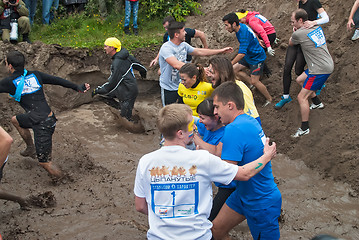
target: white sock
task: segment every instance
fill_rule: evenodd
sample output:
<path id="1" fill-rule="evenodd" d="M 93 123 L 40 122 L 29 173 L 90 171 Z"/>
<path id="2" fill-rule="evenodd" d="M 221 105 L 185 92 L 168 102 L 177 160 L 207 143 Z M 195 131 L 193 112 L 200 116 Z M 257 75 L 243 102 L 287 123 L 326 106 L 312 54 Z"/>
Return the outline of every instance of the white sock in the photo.
<path id="1" fill-rule="evenodd" d="M 289 94 L 287 94 L 283 95 L 284 100 L 285 99 L 288 99 L 289 98 Z"/>

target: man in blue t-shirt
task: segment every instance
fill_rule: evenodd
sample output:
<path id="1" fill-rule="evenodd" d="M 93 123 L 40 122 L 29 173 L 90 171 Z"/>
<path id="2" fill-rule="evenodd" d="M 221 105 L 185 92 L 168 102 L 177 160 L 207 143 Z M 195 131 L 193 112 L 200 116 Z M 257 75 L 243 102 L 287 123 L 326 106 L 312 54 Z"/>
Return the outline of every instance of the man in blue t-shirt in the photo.
<path id="1" fill-rule="evenodd" d="M 235 13 L 230 13 L 223 17 L 222 21 L 223 21 L 225 25 L 225 29 L 230 33 L 235 32 L 238 41 L 240 45 L 238 53 L 232 61 L 233 66 L 236 73 L 242 78 L 250 84 L 256 87 L 266 99 L 266 101 L 263 105 L 263 108 L 272 102 L 272 98 L 264 84 L 260 82 L 260 78 L 263 73 L 264 62 L 266 58 L 265 52 L 260 45 L 258 40 L 256 36 L 252 30 L 244 24 L 240 23 L 238 17 Z M 243 70 L 248 67 L 250 70 L 250 78 Z"/>
<path id="2" fill-rule="evenodd" d="M 213 222 L 213 235 L 215 239 L 221 239 L 226 236 L 231 229 L 246 219 L 252 235 L 254 239 L 265 239 L 278 240 L 280 236 L 278 220 L 281 212 L 281 194 L 274 181 L 270 162 L 257 175 L 247 182 L 239 181 L 237 183 L 236 190 L 231 194 Z M 263 155 L 263 149 L 266 138 L 262 129 L 257 120 L 245 114 L 243 110 L 244 106 L 243 93 L 237 84 L 233 82 L 225 82 L 215 89 L 212 94 L 213 98 L 213 103 L 215 108 L 214 113 L 218 115 L 226 126 L 224 134 L 219 145 L 221 149 L 221 159 L 242 166 L 255 160 Z"/>

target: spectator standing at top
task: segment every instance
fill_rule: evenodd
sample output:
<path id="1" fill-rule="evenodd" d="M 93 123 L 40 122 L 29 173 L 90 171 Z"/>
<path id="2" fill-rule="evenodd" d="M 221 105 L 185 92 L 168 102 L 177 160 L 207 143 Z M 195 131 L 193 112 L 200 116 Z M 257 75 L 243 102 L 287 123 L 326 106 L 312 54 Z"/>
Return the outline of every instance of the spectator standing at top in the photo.
<path id="1" fill-rule="evenodd" d="M 201 31 L 196 29 L 189 28 L 185 28 L 186 34 L 185 38 L 185 42 L 191 45 L 192 38 L 199 38 L 201 41 L 203 45 L 203 48 L 208 48 L 208 46 L 204 32 Z M 163 27 L 164 27 L 166 31 L 163 37 L 163 43 L 164 43 L 170 40 L 170 38 L 167 30 L 170 22 L 175 21 L 175 20 L 172 16 L 168 16 L 163 19 Z M 152 60 L 150 64 L 150 67 L 154 65 L 158 62 L 159 56 L 159 52 L 155 59 Z M 191 62 L 192 58 L 192 56 L 188 54 L 186 60 L 186 62 Z"/>
<path id="2" fill-rule="evenodd" d="M 232 47 L 228 47 L 220 49 L 216 49 L 194 48 L 185 42 L 185 36 L 186 34 L 184 26 L 185 24 L 181 22 L 171 22 L 168 28 L 168 32 L 171 40 L 163 44 L 160 50 L 159 55 L 159 62 L 161 75 L 160 75 L 161 97 L 163 106 L 173 103 L 177 102 L 178 98 L 178 87 L 180 83 L 179 69 L 185 64 L 187 55 L 206 56 L 228 53 L 233 51 Z"/>
<path id="3" fill-rule="evenodd" d="M 352 28 L 354 24 L 355 30 L 354 35 L 353 35 L 351 40 L 354 40 L 352 41 L 359 39 L 359 0 L 356 0 L 351 10 L 347 24 L 347 29 L 349 30 L 353 29 Z"/>
<path id="4" fill-rule="evenodd" d="M 238 53 L 232 61 L 233 66 L 234 70 L 240 77 L 250 84 L 255 86 L 259 91 L 266 99 L 265 103 L 263 105 L 263 108 L 272 102 L 272 98 L 268 91 L 266 86 L 259 80 L 263 73 L 264 63 L 266 56 L 265 52 L 262 47 L 261 47 L 257 38 L 253 31 L 246 25 L 239 22 L 238 16 L 234 13 L 231 13 L 224 16 L 222 20 L 225 26 L 225 28 L 228 32 L 232 33 L 234 32 L 240 45 L 239 44 L 239 48 Z M 248 67 L 250 70 L 250 78 L 243 70 Z"/>
<path id="5" fill-rule="evenodd" d="M 260 40 L 261 41 L 259 41 L 262 47 L 264 47 L 271 56 L 274 56 L 275 52 L 272 48 L 271 46 L 274 42 L 276 38 L 276 32 L 274 26 L 270 23 L 268 19 L 263 16 L 258 12 L 252 11 L 245 11 L 244 9 L 239 12 L 236 13 L 241 23 L 248 24 L 251 28 L 256 34 Z"/>
<path id="6" fill-rule="evenodd" d="M 323 104 L 316 95 L 315 91 L 319 90 L 333 71 L 334 65 L 332 58 L 328 50 L 325 37 L 322 28 L 316 25 L 306 29 L 306 22 L 308 19 L 308 15 L 306 11 L 302 9 L 299 9 L 292 13 L 291 21 L 295 31 L 289 41 L 289 45 L 300 45 L 307 63 L 308 69 L 301 74 L 297 79 L 297 82 L 303 87 L 297 96 L 300 109 L 302 123 L 301 126 L 292 137 L 296 138 L 309 133 L 309 117 L 310 109 L 324 108 Z M 308 98 L 311 98 L 312 104 L 309 106 Z"/>
<path id="7" fill-rule="evenodd" d="M 55 16 L 55 12 L 57 11 L 59 4 L 59 0 L 43 0 L 42 3 L 42 23 L 46 25 L 48 25 L 54 20 Z"/>
<path id="8" fill-rule="evenodd" d="M 280 109 L 287 103 L 291 102 L 293 100 L 290 96 L 290 88 L 292 79 L 291 74 L 292 69 L 295 62 L 295 72 L 297 76 L 301 75 L 303 72 L 306 64 L 303 53 L 299 44 L 292 46 L 288 46 L 286 54 L 284 67 L 283 74 L 283 96 L 281 96 L 281 100 L 273 107 L 276 109 Z M 304 9 L 308 14 L 308 20 L 304 25 L 307 29 L 315 25 L 321 25 L 329 22 L 329 17 L 324 9 L 321 4 L 319 0 L 296 0 L 299 4 L 299 8 Z"/>
<path id="9" fill-rule="evenodd" d="M 25 3 L 27 8 L 28 8 L 29 12 L 29 14 L 30 24 L 33 25 L 34 21 L 35 13 L 36 15 L 37 0 L 24 0 Z"/>
<path id="10" fill-rule="evenodd" d="M 137 22 L 138 18 L 139 0 L 125 0 L 125 15 L 124 30 L 125 34 L 129 35 L 131 34 L 129 29 L 131 12 L 132 12 L 133 18 L 133 32 L 137 37 L 138 33 L 138 26 Z"/>
<path id="11" fill-rule="evenodd" d="M 16 38 L 10 39 L 10 33 L 12 26 L 17 27 L 18 26 L 18 33 L 22 34 L 23 41 L 30 43 L 29 35 L 31 26 L 30 25 L 30 21 L 28 17 L 30 11 L 26 7 L 24 2 L 21 0 L 15 0 L 13 4 L 8 0 L 2 0 L 0 3 L 0 29 L 2 29 L 2 40 L 5 42 L 11 42 L 9 41 L 18 42 L 16 34 Z M 12 23 L 17 22 L 17 26 Z"/>

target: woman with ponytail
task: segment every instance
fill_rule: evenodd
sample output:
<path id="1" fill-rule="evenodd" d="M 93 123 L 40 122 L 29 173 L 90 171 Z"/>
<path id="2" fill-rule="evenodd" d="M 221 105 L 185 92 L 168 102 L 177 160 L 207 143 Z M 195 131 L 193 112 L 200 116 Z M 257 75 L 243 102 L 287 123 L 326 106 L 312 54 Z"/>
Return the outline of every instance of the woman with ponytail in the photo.
<path id="1" fill-rule="evenodd" d="M 193 112 L 193 116 L 198 116 L 197 107 L 202 101 L 208 97 L 210 97 L 214 89 L 213 90 L 212 84 L 207 82 L 205 71 L 203 67 L 199 64 L 189 63 L 184 64 L 179 71 L 181 82 L 178 89 L 179 100 L 178 101 L 179 103 L 183 103 L 191 107 Z"/>

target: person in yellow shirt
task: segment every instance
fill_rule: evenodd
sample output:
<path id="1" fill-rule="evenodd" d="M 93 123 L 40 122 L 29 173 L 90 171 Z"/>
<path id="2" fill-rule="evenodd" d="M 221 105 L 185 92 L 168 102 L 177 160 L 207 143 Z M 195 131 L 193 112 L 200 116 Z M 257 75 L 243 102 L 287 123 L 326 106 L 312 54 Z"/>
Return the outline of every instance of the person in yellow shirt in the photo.
<path id="1" fill-rule="evenodd" d="M 207 82 L 204 68 L 200 64 L 188 63 L 180 68 L 179 72 L 181 80 L 178 90 L 179 99 L 178 102 L 183 103 L 191 107 L 194 116 L 198 116 L 197 107 L 202 101 L 208 97 L 210 97 L 214 89 L 211 84 Z"/>
<path id="2" fill-rule="evenodd" d="M 213 89 L 217 87 L 221 84 L 228 81 L 235 81 L 241 89 L 243 93 L 244 101 L 244 111 L 247 115 L 251 116 L 257 120 L 261 125 L 261 121 L 257 110 L 254 102 L 253 95 L 250 89 L 241 81 L 235 79 L 235 74 L 231 62 L 228 58 L 221 56 L 214 56 L 209 61 L 209 66 L 206 70 L 207 75 L 212 82 Z"/>

